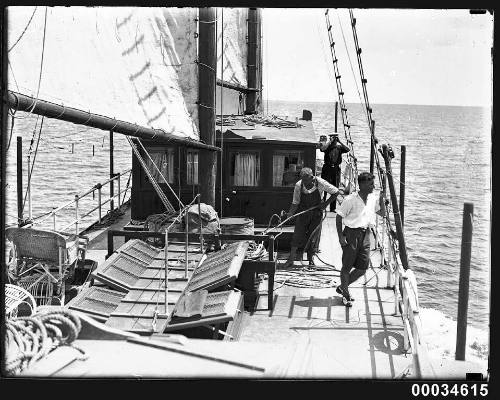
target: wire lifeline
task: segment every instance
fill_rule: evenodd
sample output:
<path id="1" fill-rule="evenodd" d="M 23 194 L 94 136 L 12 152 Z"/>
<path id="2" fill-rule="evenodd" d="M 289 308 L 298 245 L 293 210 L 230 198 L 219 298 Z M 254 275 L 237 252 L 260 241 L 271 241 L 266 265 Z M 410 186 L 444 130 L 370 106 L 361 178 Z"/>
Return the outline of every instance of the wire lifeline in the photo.
<path id="1" fill-rule="evenodd" d="M 175 223 L 180 221 L 180 220 L 188 211 L 191 205 L 196 201 L 200 194 L 197 194 L 194 198 L 190 203 L 179 210 L 178 216 L 174 218 L 174 220 L 166 229 L 166 233 L 168 236 L 168 232 Z M 157 299 L 154 311 L 153 312 L 153 317 L 152 326 L 153 330 L 156 330 L 156 322 L 158 314 L 158 310 L 160 290 L 158 290 L 157 295 Z M 166 261 L 167 271 L 163 281 L 166 284 L 168 277 L 168 258 Z M 159 284 L 158 288 L 161 289 L 161 279 L 159 279 Z M 168 243 L 165 243 L 165 246 L 168 246 Z M 187 263 L 186 259 L 185 261 L 186 265 Z"/>

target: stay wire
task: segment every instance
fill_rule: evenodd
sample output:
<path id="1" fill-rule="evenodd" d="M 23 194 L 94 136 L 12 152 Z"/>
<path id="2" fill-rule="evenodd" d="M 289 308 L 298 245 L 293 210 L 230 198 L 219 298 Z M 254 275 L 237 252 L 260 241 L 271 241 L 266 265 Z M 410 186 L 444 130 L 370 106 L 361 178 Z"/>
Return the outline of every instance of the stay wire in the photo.
<path id="1" fill-rule="evenodd" d="M 8 52 L 10 52 L 19 42 L 27 30 L 37 10 L 38 6 L 35 6 L 35 8 L 26 26 L 21 34 L 14 44 L 8 49 Z"/>
<path id="2" fill-rule="evenodd" d="M 48 7 L 45 7 L 44 26 L 43 35 L 42 46 L 42 50 L 40 63 L 40 67 L 38 83 L 36 98 L 29 112 L 30 114 L 33 111 L 38 101 L 41 84 L 43 69 L 44 58 L 45 48 L 46 30 L 47 26 L 47 19 Z"/>
<path id="3" fill-rule="evenodd" d="M 34 154 L 33 162 L 31 165 L 30 171 L 28 171 L 28 179 L 27 186 L 23 201 L 22 210 L 24 210 L 27 198 L 28 193 L 28 189 L 30 188 L 32 177 L 33 170 L 35 165 L 36 157 L 40 140 L 43 125 L 44 117 L 43 115 L 42 118 L 39 130 L 37 142 Z M 32 151 L 32 147 L 34 139 L 34 137 L 36 133 L 36 126 L 35 124 L 35 128 L 30 145 L 29 152 L 30 154 Z M 38 119 L 37 117 L 37 121 L 38 123 Z"/>
<path id="4" fill-rule="evenodd" d="M 221 151 L 220 174 L 220 210 L 221 218 L 223 215 L 223 157 L 224 135 L 223 128 L 224 124 L 223 101 L 223 94 L 224 70 L 224 55 L 225 51 L 224 46 L 224 7 L 221 10 L 221 81 L 222 83 L 220 93 L 220 102 L 221 116 L 220 121 L 221 143 Z"/>
<path id="5" fill-rule="evenodd" d="M 343 29 L 341 20 L 337 9 L 336 13 L 340 28 L 346 52 L 351 70 L 358 95 L 358 97 L 360 101 L 360 105 L 364 104 L 363 103 L 363 100 L 361 98 L 361 94 L 357 83 L 356 76 L 351 59 L 349 49 L 348 51 L 347 41 L 345 37 Z M 366 108 L 362 107 L 364 112 L 366 113 Z"/>

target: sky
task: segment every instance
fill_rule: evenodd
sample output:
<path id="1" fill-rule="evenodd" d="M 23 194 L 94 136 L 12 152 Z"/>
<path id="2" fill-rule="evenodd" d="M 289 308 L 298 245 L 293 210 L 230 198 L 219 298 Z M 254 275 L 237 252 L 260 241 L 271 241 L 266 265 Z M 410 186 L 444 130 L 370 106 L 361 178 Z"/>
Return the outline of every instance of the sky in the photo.
<path id="1" fill-rule="evenodd" d="M 491 51 L 493 40 L 493 16 L 488 14 L 471 15 L 468 10 L 374 9 L 354 9 L 358 41 L 362 51 L 361 55 L 370 103 L 432 105 L 490 106 L 492 101 L 492 66 Z M 264 66 L 263 75 L 264 99 L 275 100 L 310 101 L 331 102 L 337 99 L 332 59 L 329 48 L 324 8 L 284 9 L 268 8 L 263 10 L 263 50 Z M 330 9 L 329 16 L 331 22 L 342 86 L 345 93 L 344 98 L 347 103 L 360 102 L 362 91 L 348 9 Z"/>

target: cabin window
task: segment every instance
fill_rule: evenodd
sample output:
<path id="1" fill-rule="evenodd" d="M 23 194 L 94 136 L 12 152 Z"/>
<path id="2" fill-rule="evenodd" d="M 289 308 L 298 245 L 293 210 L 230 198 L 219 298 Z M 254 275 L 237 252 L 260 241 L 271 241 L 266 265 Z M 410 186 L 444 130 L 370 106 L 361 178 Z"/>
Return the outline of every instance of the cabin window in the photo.
<path id="1" fill-rule="evenodd" d="M 158 183 L 174 183 L 174 149 L 170 148 L 158 150 L 159 149 L 148 149 L 148 151 L 150 158 L 146 156 L 145 159 L 147 167 L 151 174 Z"/>
<path id="2" fill-rule="evenodd" d="M 293 186 L 300 178 L 300 171 L 303 166 L 303 151 L 288 151 L 276 151 L 273 155 L 273 186 Z"/>
<path id="3" fill-rule="evenodd" d="M 188 150 L 187 153 L 187 170 L 186 168 L 187 174 L 187 184 L 190 185 L 197 185 L 198 183 L 198 151 L 190 150 Z"/>
<path id="4" fill-rule="evenodd" d="M 258 186 L 260 181 L 260 156 L 258 152 L 240 151 L 230 153 L 230 186 Z"/>

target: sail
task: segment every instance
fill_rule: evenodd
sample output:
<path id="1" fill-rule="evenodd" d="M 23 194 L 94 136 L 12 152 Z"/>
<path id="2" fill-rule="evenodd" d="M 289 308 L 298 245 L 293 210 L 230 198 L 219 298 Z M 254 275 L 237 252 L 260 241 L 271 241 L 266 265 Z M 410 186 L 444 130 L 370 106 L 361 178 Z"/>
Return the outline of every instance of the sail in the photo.
<path id="1" fill-rule="evenodd" d="M 247 43 L 248 27 L 247 23 L 248 15 L 248 9 L 244 8 L 225 8 L 217 10 L 217 76 L 226 82 L 247 87 Z"/>
<path id="2" fill-rule="evenodd" d="M 199 139 L 197 114 L 198 84 L 197 47 L 196 38 L 198 9 L 194 8 L 100 7 L 12 7 L 8 8 L 8 55 L 9 65 L 8 78 L 9 90 L 39 99 L 147 127 L 163 130 L 171 135 Z"/>

